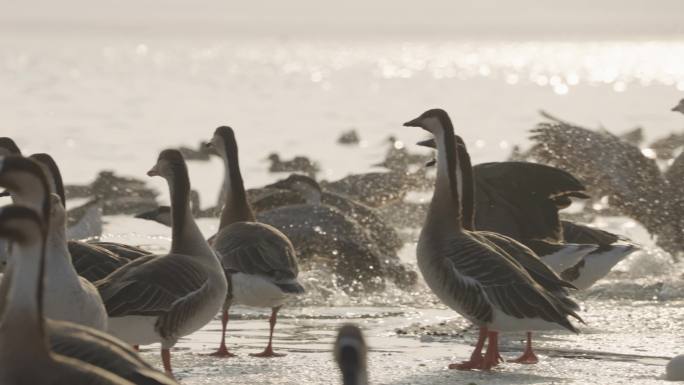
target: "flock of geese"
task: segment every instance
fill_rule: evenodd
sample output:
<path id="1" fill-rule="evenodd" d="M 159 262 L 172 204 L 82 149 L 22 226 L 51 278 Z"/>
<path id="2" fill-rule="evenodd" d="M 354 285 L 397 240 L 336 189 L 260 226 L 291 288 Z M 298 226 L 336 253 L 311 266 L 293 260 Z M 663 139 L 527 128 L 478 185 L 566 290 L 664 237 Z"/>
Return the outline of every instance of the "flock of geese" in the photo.
<path id="1" fill-rule="evenodd" d="M 170 352 L 180 338 L 196 332 L 221 313 L 222 331 L 216 357 L 232 357 L 225 340 L 231 306 L 236 304 L 271 309 L 269 343 L 256 357 L 278 357 L 272 341 L 278 313 L 289 298 L 306 292 L 298 277 L 301 260 L 316 254 L 340 265 L 341 286 L 347 288 L 364 281 L 364 290 L 381 290 L 385 287 L 375 279 L 379 273 L 408 289 L 418 280 L 414 271 L 386 257 L 395 254 L 404 243 L 378 212 L 380 207 L 403 199 L 409 189 L 429 187 L 426 168 L 436 167 L 432 198 L 425 211 L 423 226 L 417 244 L 417 263 L 425 283 L 443 303 L 479 327 L 479 338 L 469 359 L 448 366 L 459 370 L 489 370 L 503 361 L 498 349 L 498 333 L 527 331 L 527 343 L 521 356 L 508 362 L 531 364 L 539 362 L 532 345 L 532 331 L 563 329 L 578 333 L 576 322 L 583 322 L 572 293 L 590 287 L 638 247 L 623 237 L 560 218 L 559 213 L 576 199 L 589 199 L 585 185 L 568 172 L 548 165 L 512 161 L 472 165 L 464 140 L 457 135 L 446 111 L 433 108 L 403 125 L 425 129 L 432 137 L 417 144 L 437 150 L 435 157 L 415 171 L 407 165 L 425 160 L 396 156 L 384 165 L 394 172 L 355 175 L 336 182 L 316 182 L 317 166 L 300 162 L 308 175 L 294 174 L 259 191 L 246 190 L 240 168 L 235 132 L 229 127 L 218 127 L 206 146 L 223 160 L 225 170 L 218 232 L 207 240 L 194 221 L 200 209 L 193 192 L 183 152 L 173 149 L 163 150 L 147 175 L 165 179 L 170 193 L 170 206 L 155 208 L 137 216 L 166 224 L 172 228 L 171 248 L 167 254 L 153 254 L 137 246 L 120 243 L 76 240 L 69 236 L 65 188 L 56 162 L 46 153 L 24 157 L 12 139 L 0 137 L 0 184 L 13 201 L 0 209 L 0 236 L 6 264 L 0 287 L 0 384 L 174 384 Z M 333 349 L 345 384 L 367 384 L 366 347 L 361 331 L 351 324 L 341 327 Z M 164 373 L 158 372 L 137 354 L 138 345 L 160 343 Z M 336 238 L 321 238 L 321 225 Z"/>

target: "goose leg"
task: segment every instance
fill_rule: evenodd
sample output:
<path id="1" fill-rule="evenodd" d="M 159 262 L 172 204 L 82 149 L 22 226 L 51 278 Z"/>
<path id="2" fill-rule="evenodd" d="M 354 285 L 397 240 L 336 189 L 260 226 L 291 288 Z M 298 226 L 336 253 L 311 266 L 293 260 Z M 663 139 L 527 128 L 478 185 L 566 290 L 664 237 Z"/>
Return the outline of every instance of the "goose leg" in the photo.
<path id="1" fill-rule="evenodd" d="M 169 349 L 161 348 L 161 353 L 163 365 L 165 372 L 169 377 L 174 378 L 174 376 L 172 370 L 170 358 L 170 351 Z"/>
<path id="2" fill-rule="evenodd" d="M 219 349 L 215 352 L 208 355 L 216 357 L 227 358 L 233 357 L 236 355 L 229 352 L 225 343 L 225 337 L 227 326 L 229 319 L 229 314 L 228 309 L 224 309 L 222 315 L 222 335 Z"/>
<path id="3" fill-rule="evenodd" d="M 487 337 L 488 332 L 486 327 L 479 327 L 479 336 L 473 352 L 471 355 L 470 360 L 459 363 L 450 364 L 448 369 L 467 370 L 478 369 L 482 366 L 483 360 L 482 350 Z"/>
<path id="4" fill-rule="evenodd" d="M 498 350 L 498 332 L 493 332 L 489 331 L 488 334 L 488 341 L 489 339 L 487 350 L 484 356 L 482 364 L 480 369 L 485 370 L 489 370 L 493 367 L 498 365 L 502 360 Z"/>
<path id="5" fill-rule="evenodd" d="M 281 307 L 280 306 L 272 308 L 272 312 L 271 316 L 269 320 L 270 328 L 270 332 L 268 345 L 262 353 L 250 354 L 251 356 L 258 357 L 280 357 L 285 356 L 285 354 L 275 353 L 272 348 L 272 341 L 274 330 L 276 324 L 277 318 L 277 314 Z"/>
<path id="6" fill-rule="evenodd" d="M 527 336 L 527 341 L 526 348 L 523 354 L 519 358 L 509 361 L 512 362 L 522 364 L 535 364 L 539 361 L 532 348 L 532 333 L 528 331 Z"/>

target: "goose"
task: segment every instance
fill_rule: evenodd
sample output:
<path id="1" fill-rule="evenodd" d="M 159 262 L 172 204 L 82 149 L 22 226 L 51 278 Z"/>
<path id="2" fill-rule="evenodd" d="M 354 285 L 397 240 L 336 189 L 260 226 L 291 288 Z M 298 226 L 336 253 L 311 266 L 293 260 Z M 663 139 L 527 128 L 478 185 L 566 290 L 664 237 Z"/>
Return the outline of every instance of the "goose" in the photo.
<path id="1" fill-rule="evenodd" d="M 560 326 L 573 332 L 578 331 L 568 319 L 569 315 L 581 321 L 573 309 L 577 305 L 567 298 L 550 292 L 535 281 L 524 267 L 499 246 L 482 237 L 464 230 L 460 203 L 464 190 L 464 176 L 457 166 L 458 162 L 453 127 L 447 113 L 440 109 L 432 109 L 403 125 L 411 127 L 420 127 L 433 134 L 437 143 L 437 176 L 435 189 L 426 220 L 420 235 L 417 248 L 417 259 L 419 268 L 428 286 L 443 302 L 473 323 L 487 329 L 488 348 L 481 361 L 474 354 L 470 361 L 479 361 L 476 366 L 481 369 L 489 369 L 499 363 L 498 342 L 498 331 L 523 331 L 556 329 Z M 450 367 L 457 368 L 462 364 L 455 364 Z"/>
<path id="2" fill-rule="evenodd" d="M 212 244 L 221 259 L 223 267 L 230 283 L 230 289 L 224 303 L 222 318 L 222 335 L 219 348 L 213 355 L 219 357 L 229 357 L 234 355 L 228 351 L 225 342 L 225 333 L 229 316 L 228 310 L 233 303 L 256 307 L 271 307 L 270 330 L 268 344 L 263 352 L 251 355 L 259 357 L 275 357 L 284 355 L 273 351 L 272 340 L 278 312 L 288 297 L 304 293 L 304 289 L 297 279 L 299 270 L 295 250 L 289 239 L 281 232 L 272 226 L 256 221 L 254 214 L 247 200 L 239 165 L 238 148 L 233 129 L 226 126 L 217 127 L 209 145 L 224 160 L 226 188 L 225 206 L 221 214 L 218 234 L 213 237 Z"/>
<path id="3" fill-rule="evenodd" d="M 396 254 L 403 246 L 403 242 L 394 228 L 386 223 L 384 219 L 372 208 L 361 203 L 330 191 L 323 190 L 318 183 L 312 178 L 299 174 L 291 174 L 290 176 L 267 186 L 267 189 L 283 189 L 295 192 L 303 197 L 305 203 L 310 204 L 322 204 L 333 207 L 337 209 L 358 223 L 366 229 L 371 239 L 378 247 L 381 253 L 388 255 Z"/>
<path id="4" fill-rule="evenodd" d="M 367 347 L 361 330 L 355 325 L 348 324 L 340 327 L 335 341 L 333 351 L 335 360 L 341 372 L 343 381 L 343 385 L 368 385 L 367 362 Z"/>
<path id="5" fill-rule="evenodd" d="M 160 153 L 156 165 L 148 172 L 148 176 L 160 176 L 167 180 L 170 191 L 173 222 L 171 251 L 167 254 L 143 256 L 123 266 L 96 283 L 109 316 L 108 331 L 113 335 L 133 345 L 142 345 L 160 342 L 163 366 L 166 372 L 171 375 L 170 349 L 174 346 L 180 337 L 193 333 L 211 321 L 220 308 L 226 296 L 228 285 L 219 261 L 200 231 L 191 214 L 189 201 L 190 183 L 186 163 L 178 150 L 165 150 Z"/>
<path id="6" fill-rule="evenodd" d="M 476 213 L 475 199 L 476 193 L 474 172 L 466 145 L 460 136 L 454 134 L 454 146 L 457 150 L 458 165 L 456 169 L 460 178 L 461 213 L 462 228 L 470 235 L 484 240 L 496 246 L 518 262 L 524 268 L 534 281 L 557 297 L 573 310 L 580 309 L 573 301 L 568 298 L 568 289 L 576 289 L 573 285 L 562 280 L 546 263 L 542 261 L 536 253 L 518 241 L 505 235 L 487 230 L 483 231 L 479 229 L 475 232 L 476 224 Z M 469 369 L 478 368 L 482 361 L 480 350 L 484 344 L 487 333 L 486 329 L 479 332 L 479 341 L 475 344 L 477 348 L 469 361 L 459 364 L 452 365 L 453 368 L 462 369 Z M 527 341 L 525 351 L 519 358 L 509 361 L 524 364 L 536 364 L 538 359 L 532 348 L 532 333 L 527 331 Z"/>
<path id="7" fill-rule="evenodd" d="M 43 314 L 43 301 L 40 295 L 44 292 L 43 277 L 45 262 L 45 251 L 46 227 L 39 214 L 27 207 L 12 205 L 0 208 L 0 237 L 12 242 L 13 248 L 14 278 L 10 284 L 7 304 L 0 321 L 0 383 L 11 385 L 34 384 L 51 384 L 55 385 L 88 384 L 132 385 L 133 383 L 102 369 L 78 360 L 50 352 L 47 342 Z"/>
<path id="8" fill-rule="evenodd" d="M 395 232 L 378 233 L 382 222 L 378 217 L 374 217 L 371 209 L 340 196 L 322 191 L 317 183 L 310 178 L 298 175 L 294 175 L 267 187 L 292 189 L 303 195 L 307 203 L 284 206 L 257 214 L 258 219 L 279 229 L 292 241 L 300 260 L 311 261 L 330 256 L 334 257 L 332 264 L 339 285 L 349 292 L 359 290 L 364 292 L 384 289 L 385 277 L 394 282 L 401 288 L 410 289 L 415 283 L 417 277 L 416 273 L 402 264 L 397 255 L 398 248 L 392 236 L 398 238 Z M 367 224 L 375 225 L 372 229 Z"/>
<path id="9" fill-rule="evenodd" d="M 297 156 L 290 160 L 281 160 L 280 156 L 276 153 L 271 153 L 268 157 L 269 162 L 270 160 L 269 172 L 275 173 L 276 172 L 301 172 L 310 176 L 313 177 L 320 171 L 319 166 L 306 157 L 302 156 Z"/>
<path id="10" fill-rule="evenodd" d="M 614 136 L 594 131 L 565 122 L 540 123 L 533 131 L 532 139 L 535 143 L 530 152 L 535 159 L 551 165 L 565 169 L 582 180 L 592 191 L 591 195 L 596 196 L 608 197 L 610 206 L 618 214 L 633 218 L 642 224 L 650 234 L 656 236 L 656 244 L 675 257 L 684 251 L 684 224 L 680 219 L 681 210 L 678 192 L 672 190 L 671 186 L 682 182 L 675 180 L 670 180 L 668 175 L 661 172 L 655 160 L 646 157 L 640 149 Z M 586 157 L 587 152 L 596 156 Z"/>
<path id="11" fill-rule="evenodd" d="M 0 171 L 0 185 L 8 189 L 14 201 L 42 211 L 47 228 L 45 267 L 45 299 L 44 314 L 53 319 L 69 321 L 102 330 L 106 330 L 107 316 L 101 298 L 94 286 L 84 278 L 78 276 L 71 262 L 71 256 L 66 245 L 66 214 L 59 197 L 50 193 L 50 187 L 40 165 L 28 158 L 10 156 L 3 159 Z M 13 274 L 9 273 L 3 277 L 11 282 Z M 10 260 L 10 265 L 16 262 Z M 0 297 L 0 303 L 5 300 Z"/>
<path id="12" fill-rule="evenodd" d="M 558 201 L 564 202 L 572 197 L 582 198 L 589 197 L 582 192 L 584 188 L 579 181 L 566 172 L 549 166 L 523 162 L 495 162 L 480 164 L 470 168 L 470 159 L 464 142 L 459 136 L 455 135 L 458 152 L 464 172 L 472 172 L 474 193 L 471 200 L 469 189 L 464 192 L 464 210 L 468 209 L 472 217 L 472 224 L 474 228 L 499 234 L 515 239 L 534 251 L 551 269 L 559 274 L 565 270 L 574 266 L 590 253 L 598 248 L 598 245 L 583 242 L 571 243 L 565 242 L 558 210 L 568 205 Z M 421 146 L 437 148 L 433 138 L 417 143 Z M 434 165 L 434 161 L 429 161 L 428 166 Z M 473 199 L 473 207 L 468 206 Z"/>

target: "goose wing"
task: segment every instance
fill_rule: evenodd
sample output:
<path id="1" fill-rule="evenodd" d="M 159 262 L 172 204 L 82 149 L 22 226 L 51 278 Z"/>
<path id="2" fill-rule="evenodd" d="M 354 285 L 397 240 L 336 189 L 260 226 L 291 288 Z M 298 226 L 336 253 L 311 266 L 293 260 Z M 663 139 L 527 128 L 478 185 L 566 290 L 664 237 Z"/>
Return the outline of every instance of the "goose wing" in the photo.
<path id="1" fill-rule="evenodd" d="M 129 263 L 103 279 L 95 283 L 110 317 L 120 317 L 130 315 L 157 316 L 174 316 L 174 312 L 187 310 L 185 306 L 197 302 L 207 290 L 208 282 L 208 273 L 197 263 L 187 256 L 176 254 L 163 255 L 165 256 L 154 255 L 141 257 Z M 161 323 L 165 321 L 160 318 Z"/>
<path id="2" fill-rule="evenodd" d="M 448 248 L 442 260 L 443 268 L 443 280 L 448 280 L 453 294 L 466 310 L 472 311 L 480 321 L 491 322 L 493 315 L 492 305 L 508 315 L 517 318 L 540 318 L 549 322 L 554 322 L 572 331 L 577 331 L 567 318 L 568 314 L 580 320 L 578 315 L 565 303 L 550 293 L 534 281 L 522 266 L 509 256 L 505 256 L 488 242 L 483 243 L 467 235 L 447 243 Z"/>
<path id="3" fill-rule="evenodd" d="M 68 241 L 68 250 L 71 255 L 73 265 L 78 274 L 89 281 L 94 282 L 105 277 L 129 262 L 127 259 L 121 258 L 106 249 L 81 241 Z"/>
<path id="4" fill-rule="evenodd" d="M 238 222 L 228 226 L 217 234 L 214 240 L 214 247 L 221 259 L 224 269 L 229 273 L 239 272 L 264 276 L 270 278 L 276 283 L 280 282 L 284 283 L 296 279 L 298 272 L 298 266 L 294 248 L 289 239 L 281 232 L 270 225 L 254 222 Z"/>

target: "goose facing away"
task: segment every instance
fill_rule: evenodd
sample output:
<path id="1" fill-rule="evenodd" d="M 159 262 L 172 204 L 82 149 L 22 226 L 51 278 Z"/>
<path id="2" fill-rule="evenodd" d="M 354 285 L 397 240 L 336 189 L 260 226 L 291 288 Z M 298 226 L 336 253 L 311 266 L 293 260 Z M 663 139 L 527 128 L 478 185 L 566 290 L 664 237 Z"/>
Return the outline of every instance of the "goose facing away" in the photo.
<path id="1" fill-rule="evenodd" d="M 355 325 L 348 324 L 343 326 L 339 329 L 333 350 L 334 356 L 342 375 L 343 385 L 368 385 L 367 360 L 367 346 L 364 339 L 362 331 Z"/>
<path id="2" fill-rule="evenodd" d="M 563 302 L 572 310 L 580 309 L 573 301 L 568 298 L 568 289 L 574 289 L 574 286 L 564 281 L 531 250 L 513 238 L 495 232 L 476 230 L 475 211 L 475 194 L 474 172 L 466 145 L 460 136 L 454 134 L 455 146 L 457 153 L 457 176 L 461 182 L 461 220 L 464 231 L 499 249 L 510 256 L 524 268 L 534 281 Z M 459 369 L 472 369 L 481 367 L 483 359 L 479 350 L 484 344 L 487 333 L 486 328 L 481 328 L 476 348 L 470 360 L 449 367 Z M 525 351 L 520 357 L 509 362 L 528 364 L 534 364 L 539 361 L 532 348 L 532 333 L 528 331 Z M 537 186 L 537 190 L 552 189 L 548 186 Z M 539 181 L 533 181 L 538 185 Z"/>
<path id="3" fill-rule="evenodd" d="M 298 281 L 298 265 L 295 250 L 289 239 L 281 232 L 272 226 L 257 222 L 247 199 L 239 164 L 238 149 L 234 131 L 229 127 L 223 126 L 216 129 L 210 143 L 215 152 L 223 159 L 225 170 L 225 205 L 221 215 L 218 233 L 214 236 L 212 244 L 221 259 L 223 267 L 230 283 L 230 288 L 224 304 L 222 322 L 222 336 L 219 350 L 213 354 L 220 357 L 232 357 L 225 344 L 225 332 L 228 320 L 228 311 L 232 303 L 258 307 L 270 307 L 272 311 L 269 321 L 270 329 L 268 344 L 263 352 L 255 355 L 261 357 L 273 357 L 281 355 L 273 351 L 272 338 L 279 310 L 289 296 L 303 293 L 304 289 Z"/>
<path id="4" fill-rule="evenodd" d="M 478 367 L 488 369 L 499 363 L 498 342 L 498 331 L 523 331 L 556 329 L 560 326 L 574 332 L 578 332 L 567 317 L 571 316 L 580 319 L 573 309 L 573 303 L 547 290 L 535 281 L 521 264 L 495 245 L 464 230 L 462 222 L 461 201 L 464 191 L 464 177 L 459 169 L 453 127 L 450 119 L 445 111 L 437 109 L 427 111 L 417 118 L 403 125 L 422 128 L 434 134 L 438 149 L 437 175 L 434 193 L 418 242 L 417 253 L 418 266 L 431 290 L 447 305 L 478 326 L 487 328 L 489 343 L 486 354 Z"/>
<path id="5" fill-rule="evenodd" d="M 226 297 L 227 283 L 221 265 L 200 231 L 191 214 L 189 198 L 190 184 L 187 167 L 181 154 L 176 150 L 166 150 L 161 152 L 155 166 L 147 174 L 151 176 L 160 176 L 167 180 L 170 191 L 173 222 L 171 251 L 167 254 L 143 256 L 125 265 L 96 283 L 109 314 L 109 332 L 134 346 L 161 342 L 162 356 L 165 371 L 171 375 L 170 350 L 180 337 L 191 334 L 212 320 Z"/>
<path id="6" fill-rule="evenodd" d="M 14 264 L 14 276 L 8 292 L 8 303 L 0 320 L 0 383 L 9 385 L 50 384 L 56 385 L 87 384 L 133 385 L 134 384 L 104 370 L 81 361 L 50 352 L 47 344 L 43 314 L 43 299 L 44 247 L 46 236 L 46 227 L 41 218 L 34 210 L 22 206 L 10 205 L 0 209 L 0 237 L 13 242 Z"/>

